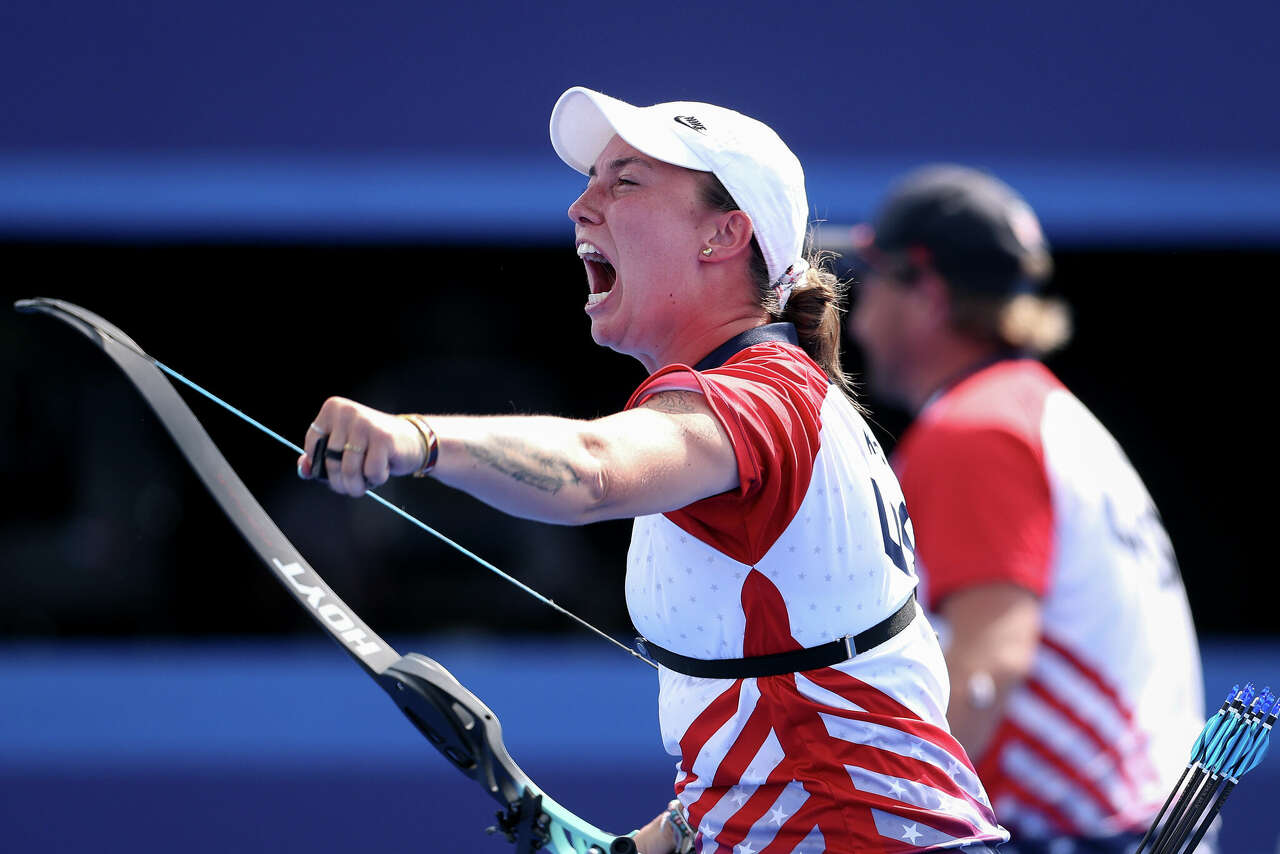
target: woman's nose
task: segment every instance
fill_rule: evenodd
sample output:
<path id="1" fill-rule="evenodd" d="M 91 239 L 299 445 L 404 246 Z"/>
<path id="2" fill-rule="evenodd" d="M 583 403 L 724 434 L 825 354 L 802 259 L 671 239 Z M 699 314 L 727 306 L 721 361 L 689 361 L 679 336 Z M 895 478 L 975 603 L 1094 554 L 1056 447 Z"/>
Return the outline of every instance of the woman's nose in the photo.
<path id="1" fill-rule="evenodd" d="M 576 224 L 597 224 L 601 222 L 598 206 L 593 202 L 594 190 L 593 186 L 588 186 L 582 193 L 568 208 L 568 217 Z"/>

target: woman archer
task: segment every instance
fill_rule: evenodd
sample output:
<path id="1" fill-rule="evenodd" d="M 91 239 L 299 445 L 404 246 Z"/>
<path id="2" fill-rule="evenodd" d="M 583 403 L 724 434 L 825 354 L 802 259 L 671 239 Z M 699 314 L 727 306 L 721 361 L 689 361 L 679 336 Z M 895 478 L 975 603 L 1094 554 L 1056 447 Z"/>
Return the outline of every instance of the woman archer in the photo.
<path id="1" fill-rule="evenodd" d="M 945 725 L 948 681 L 937 639 L 916 604 L 912 531 L 897 481 L 854 402 L 839 362 L 840 292 L 836 278 L 805 254 L 808 208 L 801 165 L 774 131 L 754 119 L 708 103 L 676 102 L 640 108 L 577 86 L 562 94 L 551 116 L 551 143 L 565 163 L 588 176 L 587 188 L 568 209 L 589 289 L 585 307 L 595 342 L 638 359 L 650 373 L 621 411 L 592 421 L 540 416 L 475 417 L 385 413 L 339 397 L 326 400 L 306 435 L 298 470 L 310 473 L 317 443 L 327 436 L 326 471 L 332 490 L 356 496 L 396 475 L 430 476 L 513 515 L 567 525 L 634 517 L 626 583 L 628 609 L 659 669 L 660 719 L 665 748 L 680 759 L 674 791 L 697 834 L 696 850 L 759 854 L 765 852 L 982 850 L 1005 839 L 968 759 Z M 671 849 L 654 821 L 638 838 L 647 854 Z"/>

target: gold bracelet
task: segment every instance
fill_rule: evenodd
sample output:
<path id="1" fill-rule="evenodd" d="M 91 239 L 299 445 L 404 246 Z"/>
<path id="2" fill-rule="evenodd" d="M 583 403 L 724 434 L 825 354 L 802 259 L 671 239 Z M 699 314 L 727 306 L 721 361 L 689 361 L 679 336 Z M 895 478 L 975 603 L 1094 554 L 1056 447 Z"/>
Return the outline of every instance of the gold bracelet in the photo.
<path id="1" fill-rule="evenodd" d="M 423 442 L 424 460 L 422 466 L 411 475 L 416 478 L 421 478 L 427 475 L 435 466 L 438 458 L 438 438 L 423 416 L 416 414 L 402 414 L 400 417 L 410 422 L 417 430 Z"/>

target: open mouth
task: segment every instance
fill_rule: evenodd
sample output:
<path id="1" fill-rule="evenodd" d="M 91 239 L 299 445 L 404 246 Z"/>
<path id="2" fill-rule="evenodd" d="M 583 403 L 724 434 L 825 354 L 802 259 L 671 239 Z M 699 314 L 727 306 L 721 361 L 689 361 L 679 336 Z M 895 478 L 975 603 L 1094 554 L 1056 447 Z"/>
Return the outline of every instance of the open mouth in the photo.
<path id="1" fill-rule="evenodd" d="M 616 269 L 606 256 L 592 244 L 584 242 L 577 245 L 577 254 L 584 261 L 589 285 L 588 305 L 594 305 L 604 300 L 612 290 L 617 278 Z"/>

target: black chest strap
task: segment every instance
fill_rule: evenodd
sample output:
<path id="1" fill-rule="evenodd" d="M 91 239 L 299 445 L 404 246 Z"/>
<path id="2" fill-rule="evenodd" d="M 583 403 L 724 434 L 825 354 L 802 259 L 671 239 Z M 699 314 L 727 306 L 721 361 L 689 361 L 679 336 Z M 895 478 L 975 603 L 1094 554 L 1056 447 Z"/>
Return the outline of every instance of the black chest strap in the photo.
<path id="1" fill-rule="evenodd" d="M 815 670 L 841 663 L 894 637 L 910 624 L 916 615 L 914 591 L 895 613 L 864 631 L 852 636 L 846 636 L 818 646 L 782 653 L 731 659 L 698 659 L 677 654 L 642 638 L 637 638 L 637 647 L 641 653 L 670 670 L 695 677 L 718 679 L 738 679 L 770 676 Z"/>

